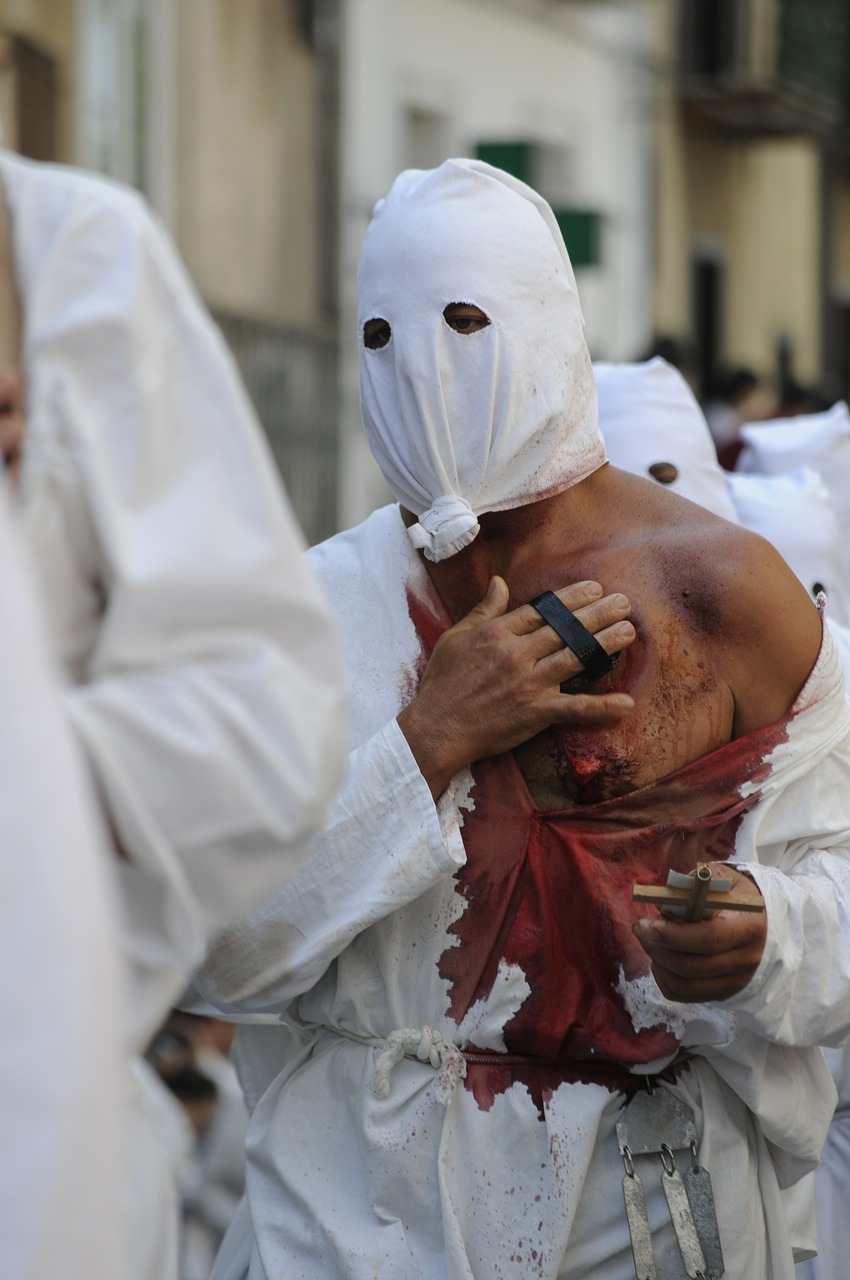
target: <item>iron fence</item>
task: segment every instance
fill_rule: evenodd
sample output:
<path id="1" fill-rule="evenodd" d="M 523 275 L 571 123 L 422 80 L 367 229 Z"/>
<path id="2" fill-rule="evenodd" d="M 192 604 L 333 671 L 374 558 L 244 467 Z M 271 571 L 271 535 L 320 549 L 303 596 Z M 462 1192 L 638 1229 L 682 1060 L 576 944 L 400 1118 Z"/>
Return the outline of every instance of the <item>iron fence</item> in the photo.
<path id="1" fill-rule="evenodd" d="M 302 333 L 245 317 L 217 312 L 215 317 L 236 360 L 269 442 L 298 518 L 311 545 L 337 531 L 338 410 L 337 395 L 338 346 L 335 338 Z"/>

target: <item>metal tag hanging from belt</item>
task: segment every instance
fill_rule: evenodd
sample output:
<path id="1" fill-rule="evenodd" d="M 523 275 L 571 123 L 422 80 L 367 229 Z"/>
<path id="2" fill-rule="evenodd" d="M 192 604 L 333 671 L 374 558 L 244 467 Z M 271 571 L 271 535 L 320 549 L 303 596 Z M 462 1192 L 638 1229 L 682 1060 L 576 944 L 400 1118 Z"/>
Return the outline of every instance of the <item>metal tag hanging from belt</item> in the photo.
<path id="1" fill-rule="evenodd" d="M 637 1280 L 662 1280 L 655 1263 L 643 1184 L 634 1162 L 636 1157 L 654 1155 L 659 1159 L 661 1180 L 680 1254 L 689 1280 L 720 1280 L 725 1272 L 709 1174 L 698 1163 L 695 1125 L 692 1110 L 665 1089 L 651 1087 L 647 1081 L 647 1092 L 636 1095 L 623 1110 L 616 1126 L 619 1150 L 625 1165 L 623 1189 Z M 685 1172 L 683 1176 L 676 1164 L 675 1152 L 688 1153 L 682 1161 Z"/>

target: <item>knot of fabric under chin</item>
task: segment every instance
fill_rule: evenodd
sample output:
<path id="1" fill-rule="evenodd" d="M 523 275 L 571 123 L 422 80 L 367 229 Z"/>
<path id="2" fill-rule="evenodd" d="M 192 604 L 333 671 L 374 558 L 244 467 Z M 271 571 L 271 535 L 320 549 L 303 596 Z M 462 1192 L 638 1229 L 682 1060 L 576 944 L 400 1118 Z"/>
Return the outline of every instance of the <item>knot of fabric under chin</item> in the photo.
<path id="1" fill-rule="evenodd" d="M 446 495 L 436 499 L 428 510 L 420 517 L 419 521 L 408 528 L 408 534 L 414 546 L 423 550 L 426 559 L 436 562 L 449 558 L 473 541 L 480 529 L 476 515 L 466 500 L 456 495 Z"/>

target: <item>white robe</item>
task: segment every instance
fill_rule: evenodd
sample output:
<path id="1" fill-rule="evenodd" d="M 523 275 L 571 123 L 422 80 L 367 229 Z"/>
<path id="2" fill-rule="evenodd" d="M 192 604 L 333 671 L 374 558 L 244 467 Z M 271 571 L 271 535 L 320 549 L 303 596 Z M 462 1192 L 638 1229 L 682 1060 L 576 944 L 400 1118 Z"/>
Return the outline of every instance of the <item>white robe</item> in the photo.
<path id="1" fill-rule="evenodd" d="M 65 703 L 113 825 L 132 860 L 122 865 L 135 987 L 131 1010 L 134 1039 L 143 1044 L 175 997 L 214 927 L 263 897 L 297 865 L 324 815 L 342 764 L 341 677 L 337 645 L 290 513 L 233 362 L 161 229 L 135 193 L 93 176 L 0 153 L 0 173 L 12 216 L 14 261 L 22 301 L 26 434 L 20 486 L 23 524 L 57 654 L 72 683 Z"/>
<path id="2" fill-rule="evenodd" d="M 21 522 L 48 617 L 49 636 L 69 683 L 64 705 L 115 836 L 128 856 L 115 864 L 124 916 L 122 939 L 131 985 L 125 1001 L 127 1047 L 142 1048 L 177 998 L 216 927 L 259 901 L 297 869 L 322 822 L 344 761 L 343 684 L 339 648 L 319 589 L 304 557 L 304 545 L 232 360 L 161 228 L 136 193 L 101 178 L 0 153 L 0 176 L 11 214 L 13 260 L 23 316 L 22 349 L 26 426 L 19 490 Z M 150 1188 L 132 1205 L 147 1242 L 164 1238 L 165 1228 L 145 1219 L 145 1194 L 162 1203 L 162 1175 L 138 1156 L 135 1175 Z M 165 1280 L 171 1261 L 151 1264 L 152 1280 Z"/>
<path id="3" fill-rule="evenodd" d="M 397 1028 L 431 1028 L 460 1047 L 473 1037 L 448 1017 L 449 989 L 438 968 L 464 904 L 452 878 L 465 856 L 460 832 L 469 778 L 460 774 L 436 807 L 394 718 L 415 689 L 420 649 L 406 597 L 433 602 L 433 589 L 406 536 L 397 507 L 390 507 L 313 551 L 312 559 L 342 622 L 350 678 L 352 755 L 330 824 L 310 862 L 293 882 L 222 938 L 200 979 L 204 994 L 233 1015 L 280 1013 L 291 1028 L 240 1028 L 242 1076 L 255 1109 L 248 1140 L 248 1208 L 225 1241 L 215 1280 L 250 1275 L 251 1280 L 388 1277 L 398 1280 L 479 1280 L 486 1276 L 633 1279 L 614 1127 L 621 1098 L 599 1085 L 563 1083 L 551 1093 L 542 1123 L 524 1085 L 513 1085 L 484 1112 L 463 1085 L 452 1086 L 450 1068 L 406 1057 L 390 1071 L 388 1096 L 376 1097 L 372 1077 L 387 1037 Z M 735 862 L 751 871 L 767 900 L 768 937 L 762 962 L 745 992 L 719 1005 L 671 1005 L 648 978 L 634 982 L 627 994 L 635 1026 L 666 1022 L 696 1057 L 674 1087 L 695 1109 L 703 1164 L 712 1172 L 730 1280 L 792 1280 L 792 1244 L 779 1191 L 813 1168 L 833 1110 L 834 1091 L 820 1051 L 812 1046 L 842 1039 L 850 1026 L 850 724 L 837 661 L 827 637 L 783 742 L 770 756 L 771 773 L 737 831 Z M 516 1007 L 517 975 L 507 975 L 474 1028 L 478 1046 L 487 1027 L 493 1045 Z M 678 1276 L 663 1230 L 664 1206 L 655 1185 L 649 1205 L 661 1252 Z"/>
<path id="4" fill-rule="evenodd" d="M 120 1136 L 122 1061 L 120 964 L 113 897 L 107 871 L 104 833 L 93 807 L 76 749 L 62 715 L 59 689 L 8 512 L 4 486 L 0 485 L 0 774 L 0 1021 L 3 1025 L 0 1058 L 0 1275 L 11 1280 L 36 1280 L 60 1275 L 66 1280 L 112 1280 L 124 1274 L 120 1189 Z"/>

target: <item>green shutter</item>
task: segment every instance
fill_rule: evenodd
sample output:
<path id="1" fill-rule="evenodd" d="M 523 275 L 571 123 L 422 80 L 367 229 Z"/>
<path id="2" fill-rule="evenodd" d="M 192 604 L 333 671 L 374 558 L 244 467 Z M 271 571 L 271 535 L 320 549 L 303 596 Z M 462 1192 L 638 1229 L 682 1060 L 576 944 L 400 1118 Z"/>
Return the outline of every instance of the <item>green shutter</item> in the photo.
<path id="1" fill-rule="evenodd" d="M 476 158 L 503 170 L 529 185 L 534 186 L 533 145 L 527 142 L 519 141 L 515 142 L 490 142 L 476 144 Z"/>
<path id="2" fill-rule="evenodd" d="M 554 213 L 568 250 L 574 268 L 600 265 L 601 260 L 601 215 L 598 211 L 569 209 L 555 209 Z"/>

